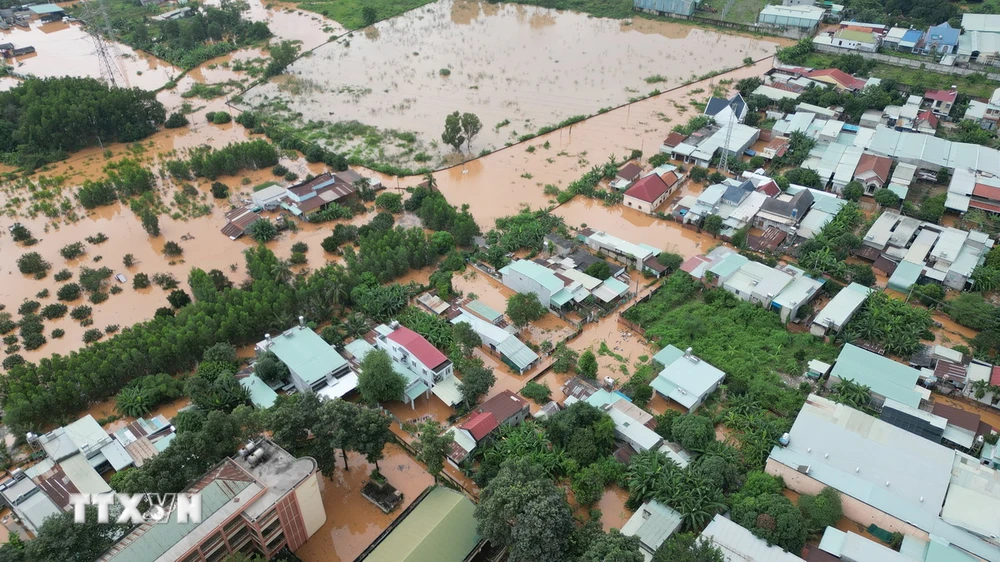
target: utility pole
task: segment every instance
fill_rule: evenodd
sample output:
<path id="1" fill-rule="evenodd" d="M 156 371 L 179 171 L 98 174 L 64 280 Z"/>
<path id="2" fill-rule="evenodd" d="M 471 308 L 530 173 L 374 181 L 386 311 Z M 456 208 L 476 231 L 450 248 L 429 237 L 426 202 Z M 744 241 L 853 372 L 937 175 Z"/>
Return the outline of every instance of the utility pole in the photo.
<path id="1" fill-rule="evenodd" d="M 102 0 L 89 0 L 81 3 L 88 29 L 93 41 L 102 77 L 111 88 L 128 87 L 129 83 L 125 74 L 117 65 L 117 61 L 121 59 L 121 55 L 116 46 L 114 32 Z M 96 1 L 98 14 L 90 4 Z M 102 32 L 107 36 L 107 40 L 102 36 Z M 101 24 L 97 23 L 100 16 Z"/>

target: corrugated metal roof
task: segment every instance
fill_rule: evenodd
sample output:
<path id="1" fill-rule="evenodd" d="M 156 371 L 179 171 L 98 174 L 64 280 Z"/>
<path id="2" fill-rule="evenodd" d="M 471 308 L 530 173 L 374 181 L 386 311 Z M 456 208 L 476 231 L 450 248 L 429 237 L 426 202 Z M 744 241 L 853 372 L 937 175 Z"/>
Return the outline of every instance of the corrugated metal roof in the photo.
<path id="1" fill-rule="evenodd" d="M 716 515 L 701 535 L 708 539 L 722 550 L 727 562 L 763 561 L 772 562 L 805 562 L 800 557 L 787 552 L 776 546 L 771 546 L 748 530 L 721 515 Z"/>
<path id="2" fill-rule="evenodd" d="M 495 310 L 479 300 L 472 300 L 464 305 L 468 310 L 492 323 L 494 323 L 503 317 L 502 313 Z"/>
<path id="3" fill-rule="evenodd" d="M 480 538 L 476 531 L 475 505 L 461 493 L 442 487 L 432 489 L 409 514 L 391 531 L 365 559 L 369 562 L 462 562 L 479 542 Z"/>
<path id="4" fill-rule="evenodd" d="M 682 522 L 682 517 L 678 512 L 655 500 L 649 500 L 641 505 L 621 529 L 621 533 L 628 536 L 637 536 L 642 544 L 650 551 L 654 551 L 678 529 Z"/>
<path id="5" fill-rule="evenodd" d="M 519 274 L 531 279 L 544 287 L 552 296 L 563 289 L 564 285 L 555 275 L 553 271 L 533 261 L 532 260 L 515 260 L 500 270 L 501 275 Z"/>
<path id="6" fill-rule="evenodd" d="M 462 395 L 459 389 L 459 380 L 453 375 L 449 375 L 434 385 L 431 390 L 433 394 L 450 406 L 454 406 L 462 401 Z"/>
<path id="7" fill-rule="evenodd" d="M 858 384 L 867 386 L 875 393 L 887 398 L 892 399 L 912 407 L 919 407 L 920 396 L 914 389 L 919 375 L 919 371 L 897 362 L 865 350 L 851 344 L 846 344 L 838 357 L 831 374 L 843 380 L 851 380 Z"/>
<path id="8" fill-rule="evenodd" d="M 497 351 L 503 354 L 506 358 L 512 362 L 520 369 L 525 369 L 540 359 L 537 354 L 528 347 L 516 337 L 512 335 L 497 345 Z"/>
<path id="9" fill-rule="evenodd" d="M 270 347 L 266 340 L 258 343 L 258 348 L 271 351 L 299 377 L 310 386 L 324 378 L 327 374 L 335 372 L 345 367 L 347 362 L 335 349 L 324 341 L 321 337 L 308 327 L 294 327 L 271 339 Z"/>
<path id="10" fill-rule="evenodd" d="M 243 378 L 239 379 L 240 385 L 247 389 L 250 394 L 250 400 L 257 408 L 266 409 L 274 405 L 277 399 L 277 393 L 261 380 L 257 375 L 252 374 Z"/>

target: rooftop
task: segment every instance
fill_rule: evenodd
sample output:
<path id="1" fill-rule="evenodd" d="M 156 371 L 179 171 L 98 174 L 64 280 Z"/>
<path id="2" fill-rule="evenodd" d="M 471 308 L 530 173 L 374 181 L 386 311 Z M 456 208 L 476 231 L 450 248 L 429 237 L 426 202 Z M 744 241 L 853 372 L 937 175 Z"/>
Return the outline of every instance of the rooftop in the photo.
<path id="1" fill-rule="evenodd" d="M 529 260 L 520 259 L 512 262 L 500 270 L 501 275 L 518 274 L 533 280 L 549 291 L 550 297 L 564 288 L 564 284 L 555 274 L 552 270 L 533 261 Z"/>
<path id="2" fill-rule="evenodd" d="M 919 407 L 921 395 L 913 389 L 919 376 L 919 371 L 885 357 L 873 353 L 851 344 L 846 344 L 837 359 L 831 374 L 843 380 L 851 380 L 858 384 L 868 386 L 873 392 L 886 398 L 895 400 L 911 407 Z"/>
<path id="3" fill-rule="evenodd" d="M 89 457 L 98 453 L 102 447 L 110 443 L 111 438 L 89 413 L 75 421 L 63 427 L 58 428 L 40 436 L 38 440 L 48 456 L 57 462 L 79 452 Z"/>
<path id="4" fill-rule="evenodd" d="M 801 558 L 785 551 L 777 546 L 770 546 L 762 539 L 756 536 L 750 531 L 721 515 L 715 515 L 710 524 L 704 529 L 701 536 L 709 540 L 721 549 L 725 558 L 726 562 L 741 562 L 758 561 L 765 562 L 804 562 Z"/>
<path id="5" fill-rule="evenodd" d="M 658 361 L 669 361 L 651 384 L 657 391 L 684 406 L 690 408 L 698 402 L 709 389 L 724 379 L 726 373 L 693 355 L 689 355 L 675 347 L 668 345 L 665 349 L 655 355 L 654 359 Z"/>
<path id="6" fill-rule="evenodd" d="M 682 520 L 680 514 L 669 507 L 655 500 L 649 500 L 641 505 L 621 529 L 622 534 L 629 536 L 637 536 L 642 546 L 651 552 L 655 550 L 680 527 Z"/>
<path id="7" fill-rule="evenodd" d="M 373 550 L 357 559 L 372 562 L 463 562 L 481 540 L 476 531 L 475 505 L 461 493 L 442 487 L 435 487 L 423 496 L 388 533 L 379 540 Z"/>
<path id="8" fill-rule="evenodd" d="M 670 189 L 669 185 L 658 175 L 652 174 L 639 180 L 625 192 L 625 196 L 632 197 L 650 203 L 655 201 Z"/>
<path id="9" fill-rule="evenodd" d="M 482 403 L 477 409 L 478 412 L 488 412 L 492 413 L 501 425 L 522 409 L 528 406 L 527 402 L 522 398 L 509 390 L 503 390 L 498 394 Z"/>
<path id="10" fill-rule="evenodd" d="M 446 356 L 423 337 L 412 330 L 404 326 L 398 326 L 393 332 L 388 335 L 388 339 L 395 342 L 403 347 L 424 365 L 431 369 L 435 369 L 448 361 Z"/>
<path id="11" fill-rule="evenodd" d="M 499 427 L 496 417 L 490 412 L 474 413 L 460 428 L 469 432 L 477 442 L 482 440 L 493 431 Z"/>
<path id="12" fill-rule="evenodd" d="M 328 374 L 333 373 L 347 366 L 347 361 L 331 346 L 324 341 L 321 337 L 308 327 L 296 326 L 273 338 L 269 341 L 265 339 L 256 345 L 259 350 L 272 352 L 308 385 L 312 385 L 325 378 Z"/>
<path id="13" fill-rule="evenodd" d="M 274 405 L 277 399 L 277 393 L 272 389 L 257 376 L 252 374 L 243 378 L 239 379 L 240 384 L 249 391 L 251 401 L 257 408 L 266 409 Z"/>
<path id="14" fill-rule="evenodd" d="M 818 314 L 814 322 L 826 327 L 835 326 L 842 327 L 867 298 L 872 289 L 856 283 L 851 283 L 830 300 Z"/>

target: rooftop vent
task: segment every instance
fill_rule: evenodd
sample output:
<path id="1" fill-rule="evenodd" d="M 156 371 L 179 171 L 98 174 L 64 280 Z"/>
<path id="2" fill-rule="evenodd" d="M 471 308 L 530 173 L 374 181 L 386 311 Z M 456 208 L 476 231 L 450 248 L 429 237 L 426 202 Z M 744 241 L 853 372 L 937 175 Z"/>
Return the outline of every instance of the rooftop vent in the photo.
<path id="1" fill-rule="evenodd" d="M 301 329 L 305 328 L 305 325 L 304 316 L 300 315 L 298 318 L 299 322 L 299 328 Z"/>

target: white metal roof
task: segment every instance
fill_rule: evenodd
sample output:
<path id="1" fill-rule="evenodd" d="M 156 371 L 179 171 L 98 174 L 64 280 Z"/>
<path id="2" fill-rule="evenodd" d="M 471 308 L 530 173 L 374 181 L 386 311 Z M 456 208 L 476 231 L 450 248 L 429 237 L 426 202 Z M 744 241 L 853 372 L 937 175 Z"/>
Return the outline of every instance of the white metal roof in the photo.
<path id="1" fill-rule="evenodd" d="M 817 316 L 815 322 L 826 327 L 835 326 L 842 327 L 864 302 L 872 290 L 871 288 L 852 282 L 831 299 L 824 307 Z"/>
<path id="2" fill-rule="evenodd" d="M 904 260 L 916 263 L 923 263 L 931 249 L 934 245 L 938 238 L 938 233 L 924 227 L 917 236 L 905 255 Z"/>
<path id="3" fill-rule="evenodd" d="M 892 230 L 900 219 L 900 215 L 892 212 L 883 212 L 864 236 L 864 243 L 880 249 L 884 248 L 892 234 Z"/>
<path id="4" fill-rule="evenodd" d="M 703 532 L 701 536 L 708 539 L 722 550 L 726 561 L 731 562 L 765 561 L 770 562 L 804 562 L 803 559 L 776 546 L 769 545 L 750 531 L 721 515 L 717 514 Z"/>
<path id="5" fill-rule="evenodd" d="M 615 408 L 606 408 L 605 410 L 614 422 L 616 431 L 625 436 L 627 440 L 633 443 L 642 450 L 649 450 L 658 447 L 662 440 L 661 436 L 627 414 Z"/>
<path id="6" fill-rule="evenodd" d="M 949 262 L 954 262 L 957 258 L 968 236 L 968 232 L 954 228 L 948 227 L 942 233 L 930 253 L 931 257 L 937 260 L 943 259 Z"/>

